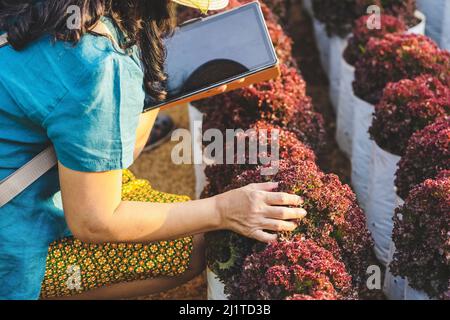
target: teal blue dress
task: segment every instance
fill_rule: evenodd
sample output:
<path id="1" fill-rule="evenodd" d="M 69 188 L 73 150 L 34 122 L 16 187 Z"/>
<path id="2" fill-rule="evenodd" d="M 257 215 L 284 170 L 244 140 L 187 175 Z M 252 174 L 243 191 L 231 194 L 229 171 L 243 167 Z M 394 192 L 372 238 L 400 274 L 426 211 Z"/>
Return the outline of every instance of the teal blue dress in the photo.
<path id="1" fill-rule="evenodd" d="M 18 52 L 7 46 L 0 49 L 0 181 L 22 166 L 50 144 L 54 145 L 58 159 L 63 165 L 73 170 L 85 172 L 99 172 L 127 168 L 132 164 L 136 133 L 139 117 L 144 105 L 143 74 L 136 47 L 130 52 L 124 52 L 105 37 L 88 34 L 76 45 L 59 41 L 54 42 L 50 36 L 45 36 L 28 46 L 25 50 Z M 50 243 L 58 239 L 71 235 L 65 220 L 61 202 L 60 189 L 57 169 L 54 168 L 11 202 L 0 209 L 0 299 L 39 299 L 41 285 L 44 275 L 48 248 Z M 120 36 L 109 19 L 103 19 L 120 42 Z"/>

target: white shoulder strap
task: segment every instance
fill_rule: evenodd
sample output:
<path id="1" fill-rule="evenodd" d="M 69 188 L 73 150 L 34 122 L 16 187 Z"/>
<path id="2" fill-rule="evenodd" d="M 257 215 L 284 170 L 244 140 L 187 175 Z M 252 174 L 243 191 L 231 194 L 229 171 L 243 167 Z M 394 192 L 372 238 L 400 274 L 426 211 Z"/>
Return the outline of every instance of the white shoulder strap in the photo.
<path id="1" fill-rule="evenodd" d="M 1 35 L 0 36 L 0 47 L 4 46 L 8 43 L 7 39 L 7 35 L 6 33 Z"/>
<path id="2" fill-rule="evenodd" d="M 0 182 L 0 208 L 7 204 L 56 165 L 57 165 L 57 157 L 54 149 L 51 145 L 22 167 Z M 110 33 L 106 26 L 102 23 L 97 23 L 97 25 L 91 30 L 99 34 L 110 36 Z M 7 34 L 0 35 L 0 48 L 8 44 Z"/>
<path id="3" fill-rule="evenodd" d="M 57 158 L 53 147 L 49 147 L 42 152 L 22 167 L 0 182 L 0 208 L 2 207 L 12 200 L 57 164 Z"/>
<path id="4" fill-rule="evenodd" d="M 26 164 L 21 168 L 0 182 L 0 208 L 8 203 L 57 164 L 56 156 L 53 147 L 49 147 Z M 0 47 L 7 45 L 7 34 L 0 35 Z"/>

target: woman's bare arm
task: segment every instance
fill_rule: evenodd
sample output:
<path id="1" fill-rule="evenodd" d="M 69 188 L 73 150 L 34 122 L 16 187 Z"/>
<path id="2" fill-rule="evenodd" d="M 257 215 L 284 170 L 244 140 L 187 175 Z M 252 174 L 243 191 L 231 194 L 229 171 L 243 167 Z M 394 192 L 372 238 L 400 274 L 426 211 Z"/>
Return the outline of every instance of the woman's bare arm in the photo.
<path id="1" fill-rule="evenodd" d="M 273 183 L 255 184 L 208 199 L 174 204 L 161 204 L 157 203 L 121 201 L 122 170 L 99 173 L 85 173 L 71 170 L 59 164 L 60 181 L 65 215 L 69 226 L 74 235 L 81 240 L 90 243 L 121 242 L 148 242 L 178 238 L 183 236 L 221 229 L 228 229 L 261 241 L 268 242 L 275 240 L 276 236 L 265 231 L 288 231 L 296 228 L 296 224 L 286 220 L 294 220 L 303 218 L 306 213 L 303 209 L 280 207 L 280 205 L 291 206 L 297 206 L 301 204 L 301 200 L 298 196 L 271 192 L 277 185 Z"/>
<path id="2" fill-rule="evenodd" d="M 136 160 L 142 152 L 147 143 L 152 129 L 154 125 L 156 119 L 159 113 L 159 108 L 151 111 L 144 113 L 140 115 L 139 122 L 136 134 L 136 140 L 134 154 L 134 159 Z"/>

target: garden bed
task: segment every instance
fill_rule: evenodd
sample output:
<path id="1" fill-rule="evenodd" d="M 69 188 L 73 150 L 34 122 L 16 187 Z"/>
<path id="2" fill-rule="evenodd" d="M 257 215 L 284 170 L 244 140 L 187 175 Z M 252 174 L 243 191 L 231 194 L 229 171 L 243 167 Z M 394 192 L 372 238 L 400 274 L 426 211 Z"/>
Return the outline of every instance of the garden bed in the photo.
<path id="1" fill-rule="evenodd" d="M 450 102 L 450 54 L 423 35 L 426 17 L 416 10 L 415 1 L 384 1 L 382 24 L 388 27 L 378 33 L 364 31 L 368 21 L 361 18 L 351 37 L 349 33 L 355 20 L 364 13 L 357 8 L 367 6 L 368 0 L 347 0 L 336 4 L 336 12 L 353 8 L 352 14 L 345 16 L 322 10 L 311 19 L 311 13 L 305 16 L 298 1 L 292 1 L 288 11 L 284 1 L 266 1 L 262 6 L 276 50 L 280 56 L 282 76 L 278 79 L 249 87 L 195 104 L 204 115 L 203 129 L 255 129 L 260 142 L 267 143 L 272 129 L 280 130 L 280 162 L 276 164 L 278 172 L 267 176 L 261 172 L 273 167 L 249 165 L 210 165 L 197 169 L 197 196 L 203 186 L 199 186 L 199 172 L 206 176 L 202 198 L 251 183 L 275 180 L 280 182 L 279 190 L 303 196 L 308 214 L 293 233 L 279 234 L 282 241 L 266 246 L 228 231 L 214 232 L 206 235 L 208 268 L 208 294 L 210 298 L 259 299 L 380 299 L 379 291 L 368 291 L 366 285 L 366 268 L 375 265 L 387 267 L 384 291 L 390 299 L 418 299 L 448 297 L 446 285 L 450 277 L 447 262 L 440 260 L 443 243 L 448 242 L 448 221 L 444 218 L 435 221 L 441 229 L 429 229 L 429 238 L 436 237 L 432 251 L 415 252 L 414 243 L 424 247 L 431 247 L 420 235 L 411 219 L 422 211 L 431 210 L 438 215 L 448 209 L 449 158 Z M 420 280 L 410 269 L 398 266 L 422 257 L 429 262 L 429 271 L 436 278 Z M 342 101 L 351 106 L 351 131 L 339 133 L 342 123 L 338 122 L 337 137 L 342 153 L 335 142 L 336 112 L 340 118 Z M 414 202 L 417 197 L 427 198 L 427 188 L 438 191 L 429 196 L 435 197 L 422 209 Z M 338 46 L 326 45 L 323 39 L 335 39 L 341 38 Z M 313 2 L 316 9 L 329 4 L 328 0 L 317 0 Z M 248 0 L 230 0 L 230 6 L 236 6 Z M 325 273 L 324 265 L 332 265 L 335 273 Z M 344 54 L 346 61 L 341 57 L 348 41 L 353 44 Z M 351 181 L 360 203 L 350 188 L 344 184 Z M 412 218 L 402 223 L 405 213 Z M 343 152 L 351 159 L 352 170 Z M 342 76 L 345 70 L 349 71 L 348 77 Z M 433 262 L 428 258 L 433 251 Z M 348 82 L 341 85 L 343 77 Z M 353 96 L 343 100 L 342 96 Z"/>

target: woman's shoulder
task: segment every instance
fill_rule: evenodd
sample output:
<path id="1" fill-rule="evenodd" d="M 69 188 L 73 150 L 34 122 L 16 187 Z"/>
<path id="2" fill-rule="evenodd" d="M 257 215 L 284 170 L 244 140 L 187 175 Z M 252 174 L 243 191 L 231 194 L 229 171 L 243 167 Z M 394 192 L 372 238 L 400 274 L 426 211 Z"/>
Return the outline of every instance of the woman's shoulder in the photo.
<path id="1" fill-rule="evenodd" d="M 63 84 L 68 85 L 77 81 L 83 78 L 91 78 L 101 76 L 106 73 L 125 72 L 131 78 L 126 81 L 142 81 L 143 77 L 143 72 L 139 63 L 129 55 L 119 48 L 108 37 L 87 33 L 77 43 L 55 40 L 52 36 L 46 35 L 28 45 L 25 49 L 18 51 L 9 46 L 0 49 L 0 60 L 2 60 L 4 67 L 2 73 L 4 77 L 19 77 L 23 76 L 30 77 L 35 76 L 42 79 L 49 78 L 57 79 L 61 80 Z"/>
<path id="2" fill-rule="evenodd" d="M 20 77 L 26 70 L 28 74 L 36 69 L 39 78 L 48 75 L 58 78 L 66 79 L 65 83 L 70 83 L 75 80 L 85 77 L 89 78 L 112 72 L 124 72 L 132 78 L 128 80 L 142 81 L 143 77 L 142 67 L 138 57 L 138 50 L 136 46 L 126 51 L 120 48 L 116 43 L 122 43 L 123 36 L 121 32 L 111 19 L 103 16 L 100 21 L 106 32 L 111 38 L 94 32 L 85 34 L 76 43 L 58 40 L 47 34 L 32 42 L 24 50 L 16 51 L 10 46 L 0 49 L 0 60 L 8 66 L 2 74 L 10 76 L 15 75 Z"/>
<path id="3" fill-rule="evenodd" d="M 38 62 L 42 67 L 46 62 L 54 64 L 60 62 L 66 65 L 73 61 L 72 67 L 83 68 L 89 70 L 95 70 L 102 67 L 98 62 L 107 59 L 113 59 L 122 62 L 133 62 L 139 67 L 130 57 L 107 37 L 95 34 L 85 33 L 77 43 L 57 40 L 53 37 L 49 35 L 45 35 L 34 41 L 25 48 L 19 51 L 14 50 L 11 46 L 6 46 L 0 49 L 0 55 L 5 63 L 11 65 L 9 62 L 20 62 L 21 65 L 26 64 L 33 58 L 45 57 L 48 60 L 42 60 Z"/>
<path id="4" fill-rule="evenodd" d="M 103 72 L 108 71 L 112 72 L 111 68 L 115 68 L 119 71 L 126 69 L 128 73 L 132 73 L 138 80 L 143 77 L 143 73 L 141 67 L 131 56 L 126 53 L 105 36 L 98 35 L 87 33 L 75 44 L 69 42 L 59 41 L 40 41 L 39 48 L 50 55 L 54 55 L 55 60 L 63 63 L 63 67 L 73 70 L 79 70 L 86 74 L 94 75 Z"/>
<path id="5" fill-rule="evenodd" d="M 133 94 L 139 97 L 142 95 L 143 71 L 138 63 L 115 46 L 109 38 L 102 36 L 90 34 L 86 34 L 76 43 L 56 41 L 50 36 L 44 36 L 32 43 L 22 51 L 16 51 L 9 46 L 0 49 L 0 59 L 2 63 L 2 72 L 0 72 L 0 81 L 8 90 L 25 110 L 29 114 L 31 110 L 36 116 L 37 121 L 44 119 L 68 93 L 75 99 L 82 99 L 94 96 L 99 93 L 108 94 L 114 94 L 113 90 L 118 90 L 122 86 L 136 88 Z M 23 97 L 33 97 L 27 100 Z"/>

